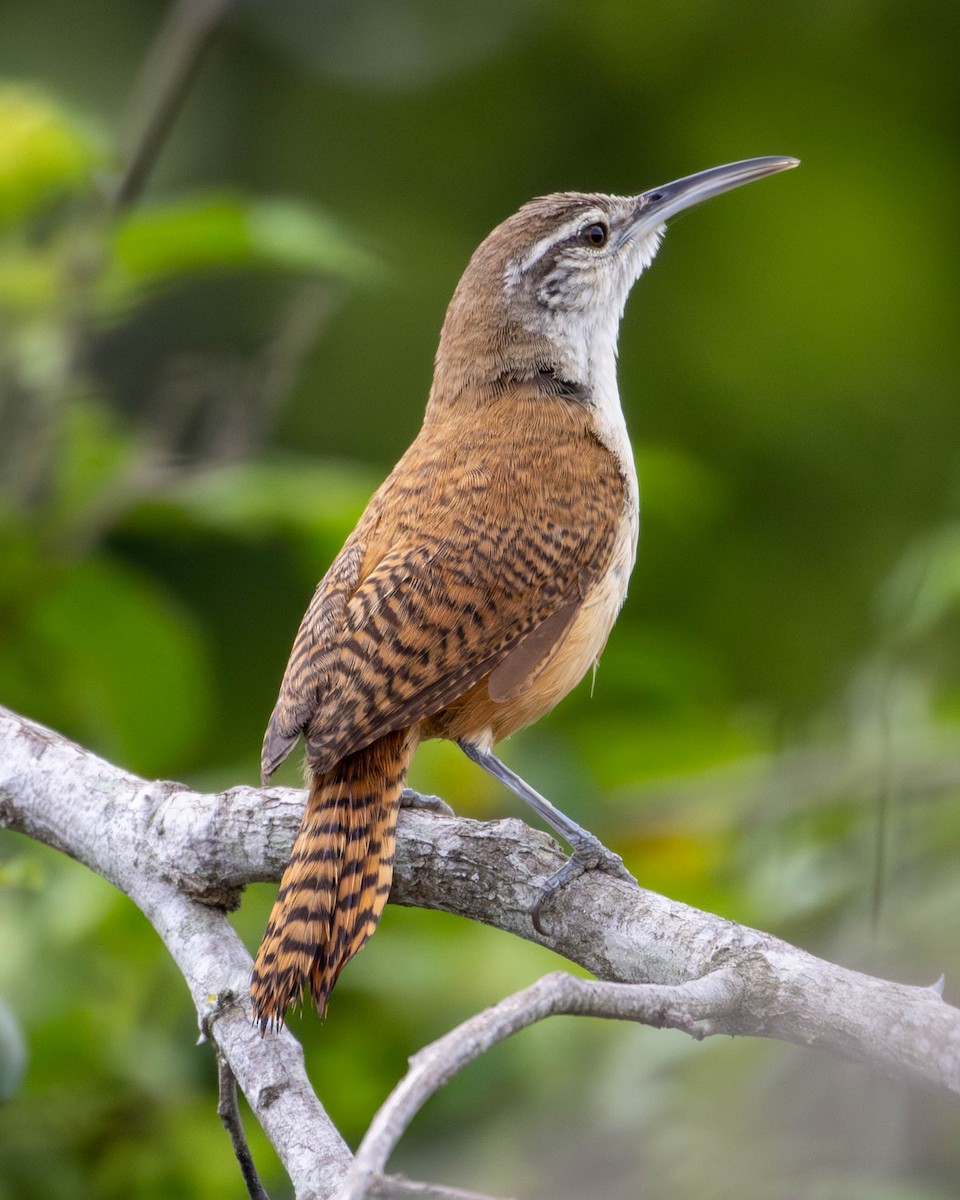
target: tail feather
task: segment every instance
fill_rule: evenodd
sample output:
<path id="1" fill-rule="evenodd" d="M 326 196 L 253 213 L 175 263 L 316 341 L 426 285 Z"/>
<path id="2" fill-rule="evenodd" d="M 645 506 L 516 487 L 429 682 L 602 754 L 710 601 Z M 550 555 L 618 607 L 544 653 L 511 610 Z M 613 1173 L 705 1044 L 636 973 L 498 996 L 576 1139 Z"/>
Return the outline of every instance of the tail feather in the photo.
<path id="1" fill-rule="evenodd" d="M 321 1017 L 340 971 L 374 932 L 387 899 L 392 881 L 397 819 L 407 768 L 416 745 L 410 731 L 398 731 L 345 758 L 327 773 L 312 777 L 307 807 L 255 962 L 251 992 L 255 1019 L 263 1030 L 281 1027 L 288 1005 L 301 1000 L 308 984 Z"/>

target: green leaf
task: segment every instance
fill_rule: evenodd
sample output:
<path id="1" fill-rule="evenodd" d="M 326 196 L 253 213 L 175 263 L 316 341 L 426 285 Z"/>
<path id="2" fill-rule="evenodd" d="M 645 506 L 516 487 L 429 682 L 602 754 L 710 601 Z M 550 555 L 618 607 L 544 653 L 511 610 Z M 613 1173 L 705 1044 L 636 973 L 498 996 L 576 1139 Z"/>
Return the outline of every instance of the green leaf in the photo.
<path id="1" fill-rule="evenodd" d="M 0 656 L 0 690 L 14 704 L 63 729 L 119 763 L 141 773 L 171 772 L 204 737 L 210 716 L 205 647 L 187 615 L 149 579 L 103 558 L 87 560 L 58 578 L 21 608 L 14 628 Z"/>
<path id="2" fill-rule="evenodd" d="M 4 246 L 0 261 L 0 309 L 17 314 L 46 314 L 60 295 L 62 263 L 58 255 L 45 247 L 41 250 L 19 246 Z"/>
<path id="3" fill-rule="evenodd" d="M 882 588 L 879 597 L 880 611 L 894 633 L 907 640 L 928 634 L 952 611 L 960 605 L 960 525 L 947 525 L 918 540 L 904 555 Z"/>
<path id="4" fill-rule="evenodd" d="M 38 90 L 22 86 L 8 85 L 0 89 L 0 228 L 33 212 L 43 205 L 66 194 L 78 194 L 90 190 L 93 170 L 102 156 L 97 139 L 51 99 Z"/>
<path id="5" fill-rule="evenodd" d="M 137 529 L 167 525 L 172 517 L 179 517 L 194 528 L 248 538 L 283 532 L 340 538 L 358 518 L 375 485 L 369 471 L 349 465 L 315 461 L 292 456 L 276 457 L 269 461 L 228 465 L 200 474 L 139 505 L 129 521 Z"/>
<path id="6" fill-rule="evenodd" d="M 133 437 L 122 429 L 119 421 L 108 409 L 80 396 L 74 396 L 64 414 L 61 449 L 57 465 L 54 520 L 67 528 L 82 526 L 101 508 L 109 509 L 118 496 L 123 497 L 121 481 L 134 459 L 137 449 Z"/>
<path id="7" fill-rule="evenodd" d="M 296 270 L 359 282 L 368 282 L 380 272 L 376 260 L 359 246 L 357 237 L 314 208 L 285 199 L 251 201 L 235 194 L 208 195 L 138 209 L 127 216 L 116 229 L 113 240 L 113 260 L 106 276 L 106 295 L 121 299 L 129 288 L 154 284 L 178 277 L 241 268 Z"/>

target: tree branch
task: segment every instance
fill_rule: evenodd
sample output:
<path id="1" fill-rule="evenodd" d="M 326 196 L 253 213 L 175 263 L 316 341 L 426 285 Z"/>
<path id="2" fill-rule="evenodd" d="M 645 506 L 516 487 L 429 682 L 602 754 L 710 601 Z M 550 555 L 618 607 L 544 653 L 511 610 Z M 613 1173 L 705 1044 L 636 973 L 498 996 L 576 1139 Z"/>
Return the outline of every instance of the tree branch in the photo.
<path id="1" fill-rule="evenodd" d="M 299 1198 L 311 1200 L 334 1195 L 351 1163 L 350 1151 L 313 1093 L 304 1069 L 302 1049 L 290 1033 L 262 1039 L 251 1023 L 249 1004 L 250 957 L 222 909 L 200 902 L 181 889 L 176 873 L 156 850 L 162 843 L 162 807 L 172 785 L 147 783 L 87 752 L 45 728 L 0 708 L 0 827 L 12 828 L 72 856 L 120 888 L 138 905 L 157 930 L 187 982 L 202 1027 L 217 1044 L 289 1174 Z"/>
<path id="2" fill-rule="evenodd" d="M 154 41 L 133 92 L 129 107 L 127 139 L 130 147 L 125 165 L 110 197 L 110 208 L 118 213 L 132 206 L 139 197 L 192 86 L 199 69 L 217 34 L 234 0 L 178 0 L 166 16 L 163 26 Z"/>
<path id="3" fill-rule="evenodd" d="M 372 1179 L 365 1194 L 368 1200 L 497 1200 L 494 1197 L 460 1189 L 427 1184 L 394 1175 L 385 1175 Z"/>
<path id="4" fill-rule="evenodd" d="M 944 1002 L 937 987 L 915 987 L 884 981 L 826 962 L 769 935 L 674 902 L 600 872 L 588 873 L 563 890 L 548 907 L 549 933 L 537 935 L 529 915 L 542 881 L 562 859 L 553 841 L 515 820 L 484 823 L 405 809 L 400 818 L 393 902 L 447 910 L 546 945 L 604 980 L 648 986 L 625 989 L 636 1012 L 618 1010 L 605 989 L 590 1002 L 610 1008 L 601 1015 L 637 1017 L 644 1006 L 687 1005 L 692 1022 L 710 1021 L 704 1032 L 771 1037 L 821 1048 L 870 1064 L 894 1076 L 960 1093 L 960 1011 Z M 289 1033 L 261 1039 L 248 1019 L 250 958 L 222 911 L 248 882 L 280 877 L 302 812 L 303 792 L 236 787 L 218 795 L 197 794 L 173 782 L 146 783 L 34 723 L 0 709 L 0 826 L 18 830 L 78 859 L 125 891 L 152 921 L 183 972 L 196 1005 L 302 1196 L 331 1197 L 343 1186 L 351 1163 L 350 1153 L 309 1087 L 299 1046 Z M 450 1036 L 458 1057 L 468 1052 L 460 1030 Z M 490 1021 L 492 1030 L 507 1028 L 499 1005 Z M 548 994 L 560 984 L 540 982 Z"/>
<path id="5" fill-rule="evenodd" d="M 364 1200 L 373 1185 L 382 1179 L 387 1160 L 410 1123 L 428 1099 L 471 1062 L 508 1037 L 534 1023 L 556 1015 L 572 1015 L 636 1021 L 656 1027 L 678 1029 L 698 1039 L 717 1030 L 704 1022 L 735 1012 L 742 992 L 739 977 L 733 967 L 724 967 L 699 980 L 675 986 L 623 984 L 583 980 L 562 972 L 550 973 L 526 989 L 481 1012 L 413 1056 L 407 1074 L 377 1113 L 359 1148 L 345 1186 L 338 1200 Z"/>
<path id="6" fill-rule="evenodd" d="M 516 820 L 480 822 L 406 809 L 401 813 L 392 902 L 439 909 L 489 924 L 547 946 L 605 980 L 673 985 L 701 978 L 723 964 L 735 962 L 747 986 L 736 1019 L 730 1019 L 723 1032 L 776 1038 L 802 1045 L 815 1045 L 871 1064 L 901 1078 L 927 1081 L 960 1094 L 960 1010 L 944 1003 L 936 987 L 915 987 L 884 981 L 819 959 L 770 935 L 678 903 L 600 872 L 587 873 L 555 897 L 545 915 L 550 935 L 537 935 L 529 915 L 542 881 L 563 859 L 553 840 Z M 201 897 L 215 889 L 237 890 L 252 881 L 278 878 L 299 824 L 303 795 L 290 790 L 236 788 L 217 797 L 201 797 L 170 784 L 157 816 L 165 855 L 186 889 Z"/>
<path id="7" fill-rule="evenodd" d="M 246 1139 L 239 1111 L 236 1078 L 226 1058 L 217 1045 L 216 1052 L 218 1071 L 218 1099 L 217 1112 L 229 1137 L 251 1200 L 270 1200 L 260 1180 Z"/>

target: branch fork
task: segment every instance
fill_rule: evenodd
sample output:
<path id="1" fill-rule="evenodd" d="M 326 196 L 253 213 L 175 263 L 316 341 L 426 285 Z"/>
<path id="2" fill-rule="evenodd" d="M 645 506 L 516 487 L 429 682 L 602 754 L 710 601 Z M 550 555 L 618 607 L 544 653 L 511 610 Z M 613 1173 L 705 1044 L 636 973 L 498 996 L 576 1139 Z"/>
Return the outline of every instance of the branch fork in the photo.
<path id="1" fill-rule="evenodd" d="M 405 807 L 400 816 L 392 901 L 456 913 L 546 945 L 597 977 L 589 980 L 555 972 L 474 1017 L 412 1057 L 410 1070 L 378 1113 L 354 1158 L 308 1084 L 300 1046 L 288 1031 L 262 1038 L 250 1019 L 248 991 L 252 961 L 222 909 L 251 881 L 279 878 L 299 824 L 304 794 L 291 789 L 235 787 L 219 795 L 197 794 L 177 783 L 144 781 L 24 718 L 0 708 L 0 824 L 70 854 L 125 892 L 149 918 L 182 971 L 203 1026 L 222 1059 L 222 1092 L 230 1103 L 229 1069 L 276 1149 L 301 1200 L 356 1200 L 363 1195 L 478 1200 L 472 1195 L 384 1175 L 390 1153 L 420 1105 L 470 1061 L 525 1026 L 559 1013 L 632 1020 L 701 1037 L 719 1034 L 764 1036 L 825 1049 L 899 1078 L 960 1094 L 960 1011 L 943 1000 L 941 983 L 918 987 L 885 981 L 827 962 L 762 932 L 689 908 L 604 872 L 587 872 L 552 899 L 549 934 L 536 932 L 529 916 L 542 882 L 562 858 L 551 839 L 514 820 L 483 823 Z"/>

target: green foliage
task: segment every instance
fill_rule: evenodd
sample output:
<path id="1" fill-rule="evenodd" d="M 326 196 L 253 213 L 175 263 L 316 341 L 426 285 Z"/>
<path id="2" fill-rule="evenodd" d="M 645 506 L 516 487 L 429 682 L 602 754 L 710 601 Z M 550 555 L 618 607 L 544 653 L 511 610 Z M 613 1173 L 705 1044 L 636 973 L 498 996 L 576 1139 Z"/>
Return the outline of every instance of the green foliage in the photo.
<path id="1" fill-rule="evenodd" d="M 102 157 L 97 141 L 49 98 L 37 90 L 4 85 L 0 90 L 0 228 L 11 226 L 14 222 L 32 218 L 39 210 L 64 197 L 82 195 L 90 189 L 93 170 Z"/>
<path id="2" fill-rule="evenodd" d="M 255 779 L 260 738 L 293 633 L 315 582 L 419 421 L 443 308 L 469 253 L 494 222 L 532 195 L 570 186 L 630 192 L 714 163 L 759 153 L 798 153 L 802 170 L 722 199 L 677 224 L 625 316 L 620 378 L 641 472 L 645 524 L 630 598 L 595 676 L 505 753 L 539 787 L 623 853 L 643 883 L 868 970 L 919 983 L 960 973 L 957 764 L 960 705 L 956 305 L 955 212 L 956 11 L 948 6 L 734 5 L 499 3 L 470 14 L 441 3 L 244 6 L 202 75 L 143 201 L 120 216 L 106 212 L 122 107 L 156 10 L 104 0 L 79 21 L 66 0 L 6 0 L 0 71 L 36 80 L 0 86 L 0 702 L 39 718 L 131 769 L 212 788 Z M 409 1135 L 396 1166 L 512 1195 L 685 1197 L 860 1196 L 948 1200 L 960 1187 L 960 1130 L 953 1107 L 782 1045 L 689 1045 L 665 1034 L 563 1021 L 526 1033 L 440 1095 Z M 179 975 L 134 906 L 77 865 L 11 836 L 0 848 L 0 1198 L 241 1196 L 240 1180 L 214 1110 L 212 1067 Z M 556 963 L 545 951 L 441 915 L 389 909 L 379 934 L 343 977 L 326 1023 L 296 1019 L 322 1099 L 353 1140 L 418 1045 Z M 411 782 L 478 816 L 516 813 L 513 801 L 448 745 L 421 748 Z M 236 919 L 251 948 L 260 936 L 274 889 L 252 888 Z M 272 1195 L 286 1186 L 261 1134 L 250 1131 Z"/>
<path id="3" fill-rule="evenodd" d="M 250 200 L 239 195 L 200 196 L 176 203 L 153 205 L 133 212 L 118 224 L 111 245 L 111 272 L 105 282 L 106 291 L 121 300 L 146 288 L 195 274 L 256 268 L 319 273 L 356 282 L 370 281 L 380 274 L 377 260 L 357 247 L 355 235 L 314 210 L 288 200 Z"/>

